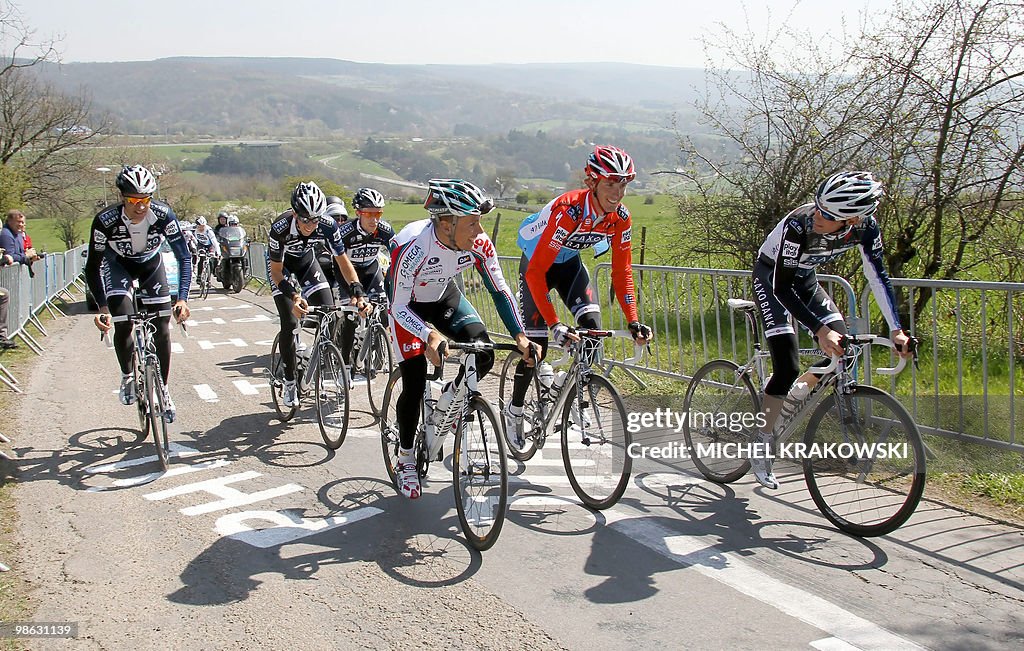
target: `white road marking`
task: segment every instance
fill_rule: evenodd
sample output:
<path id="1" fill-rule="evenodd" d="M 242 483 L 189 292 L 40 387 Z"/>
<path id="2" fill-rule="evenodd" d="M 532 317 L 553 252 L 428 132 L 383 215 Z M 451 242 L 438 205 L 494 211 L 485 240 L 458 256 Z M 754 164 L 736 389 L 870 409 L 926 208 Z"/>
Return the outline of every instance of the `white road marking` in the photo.
<path id="1" fill-rule="evenodd" d="M 857 648 L 867 650 L 920 649 L 924 648 L 836 605 L 813 594 L 780 581 L 737 558 L 734 553 L 727 553 L 697 536 L 683 536 L 672 530 L 641 518 L 627 517 L 618 512 L 615 522 L 610 523 L 611 527 L 664 556 L 810 625 L 820 629 Z"/>
<path id="2" fill-rule="evenodd" d="M 224 325 L 227 323 L 223 318 L 215 317 L 208 321 L 202 320 L 196 320 L 190 319 L 186 321 L 186 325 L 191 328 L 199 325 L 204 324 Z"/>
<path id="3" fill-rule="evenodd" d="M 128 460 L 119 461 L 90 468 L 91 467 L 84 468 L 84 472 L 91 474 L 105 474 L 148 463 L 158 460 L 155 453 L 151 456 L 147 456 Z M 183 445 L 177 444 L 172 441 L 169 446 L 170 450 L 169 455 L 170 458 L 178 457 L 182 458 L 199 454 L 199 452 L 192 448 Z"/>
<path id="4" fill-rule="evenodd" d="M 175 342 L 171 342 L 171 353 L 182 353 L 185 351 L 181 343 Z"/>
<path id="5" fill-rule="evenodd" d="M 181 509 L 183 515 L 192 516 L 254 503 L 304 490 L 302 486 L 295 484 L 289 484 L 251 493 L 245 493 L 226 485 L 260 477 L 261 473 L 254 471 L 249 471 L 186 485 L 144 495 L 148 500 L 161 500 L 196 492 L 206 492 L 222 499 Z"/>
<path id="6" fill-rule="evenodd" d="M 243 339 L 233 338 L 225 342 L 211 342 L 207 340 L 200 340 L 197 342 L 200 348 L 204 350 L 211 350 L 218 346 L 224 346 L 247 347 L 248 345 Z"/>
<path id="7" fill-rule="evenodd" d="M 226 536 L 259 548 L 267 548 L 293 542 L 302 538 L 340 527 L 381 514 L 384 510 L 374 507 L 363 507 L 342 515 L 309 519 L 299 516 L 288 510 L 280 511 L 251 511 L 225 515 L 217 519 L 215 529 L 220 536 Z M 275 525 L 267 528 L 253 529 L 244 523 L 254 519 L 269 521 Z"/>
<path id="8" fill-rule="evenodd" d="M 193 388 L 201 399 L 209 403 L 213 403 L 220 402 L 217 395 L 208 384 L 202 384 L 200 385 L 193 385 Z"/>
<path id="9" fill-rule="evenodd" d="M 259 389 L 269 389 L 270 385 L 267 382 L 255 384 L 248 380 L 243 379 L 239 380 L 233 380 L 232 382 L 239 392 L 245 395 L 259 395 Z"/>
<path id="10" fill-rule="evenodd" d="M 810 642 L 810 646 L 821 651 L 861 651 L 856 647 L 834 637 L 832 637 Z"/>
<path id="11" fill-rule="evenodd" d="M 263 314 L 257 314 L 256 316 L 250 317 L 245 317 L 236 319 L 232 319 L 232 323 L 253 323 L 270 322 L 274 320 L 269 315 Z"/>
<path id="12" fill-rule="evenodd" d="M 222 310 L 232 310 L 251 309 L 257 306 L 250 304 L 238 304 L 238 305 L 222 307 L 216 308 Z"/>

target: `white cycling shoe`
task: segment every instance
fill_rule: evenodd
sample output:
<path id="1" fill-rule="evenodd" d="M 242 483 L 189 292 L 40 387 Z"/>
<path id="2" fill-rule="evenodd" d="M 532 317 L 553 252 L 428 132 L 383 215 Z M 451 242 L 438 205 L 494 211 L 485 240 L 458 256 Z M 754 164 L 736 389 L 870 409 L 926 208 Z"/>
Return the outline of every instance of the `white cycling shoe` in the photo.
<path id="1" fill-rule="evenodd" d="M 126 405 L 133 405 L 136 401 L 136 387 L 133 374 L 122 375 L 121 384 L 119 394 L 121 404 Z"/>
<path id="2" fill-rule="evenodd" d="M 774 438 L 772 434 L 758 431 L 753 438 L 753 443 L 759 444 L 760 449 L 753 454 L 750 459 L 751 469 L 757 482 L 762 486 L 768 489 L 774 490 L 778 488 L 779 484 L 773 473 L 773 459 L 766 454 L 773 449 Z"/>
<path id="3" fill-rule="evenodd" d="M 164 407 L 163 418 L 166 423 L 174 423 L 176 416 L 176 408 L 173 401 L 170 396 L 168 391 L 165 387 L 163 390 L 163 399 Z"/>
<path id="4" fill-rule="evenodd" d="M 285 406 L 291 408 L 299 407 L 299 401 L 297 391 L 297 386 L 296 381 L 292 380 L 292 381 L 285 380 L 283 384 L 282 401 Z"/>
<path id="5" fill-rule="evenodd" d="M 410 499 L 418 499 L 421 495 L 421 485 L 415 462 L 404 463 L 399 462 L 396 469 L 396 476 L 399 488 L 403 496 Z"/>
<path id="6" fill-rule="evenodd" d="M 521 449 L 525 446 L 524 429 L 524 418 L 523 413 L 515 414 L 511 413 L 511 404 L 503 412 L 504 424 L 508 435 L 508 439 L 517 449 Z"/>

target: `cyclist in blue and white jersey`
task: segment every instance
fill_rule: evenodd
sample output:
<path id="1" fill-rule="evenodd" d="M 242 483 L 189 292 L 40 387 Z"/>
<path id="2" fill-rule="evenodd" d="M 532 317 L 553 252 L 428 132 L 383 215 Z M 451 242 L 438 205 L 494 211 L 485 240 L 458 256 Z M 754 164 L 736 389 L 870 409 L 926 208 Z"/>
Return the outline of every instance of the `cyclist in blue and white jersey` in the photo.
<path id="1" fill-rule="evenodd" d="M 386 198 L 378 191 L 371 188 L 359 188 L 352 198 L 352 206 L 356 212 L 356 218 L 345 222 L 339 227 L 343 244 L 368 297 L 382 299 L 385 293 L 384 272 L 380 265 L 380 253 L 390 254 L 394 244 L 395 232 L 389 223 L 382 219 Z M 356 325 L 354 321 L 346 320 L 342 328 L 341 351 L 343 359 L 349 362 Z"/>
<path id="2" fill-rule="evenodd" d="M 272 295 L 280 317 L 280 351 L 284 365 L 284 379 L 283 402 L 290 407 L 299 406 L 295 376 L 295 345 L 293 334 L 299 320 L 307 314 L 309 304 L 332 306 L 334 301 L 329 283 L 317 259 L 317 249 L 321 246 L 329 246 L 353 297 L 349 303 L 364 307 L 364 291 L 342 245 L 339 229 L 332 219 L 324 218 L 327 206 L 325 195 L 314 182 L 304 182 L 297 185 L 291 196 L 291 209 L 282 213 L 269 229 L 268 254 L 269 275 L 273 289 Z M 298 280 L 298 288 L 288 277 L 292 273 Z"/>
<path id="3" fill-rule="evenodd" d="M 131 365 L 134 343 L 131 337 L 131 324 L 127 322 L 112 323 L 111 317 L 135 313 L 132 280 L 138 280 L 140 302 L 147 311 L 157 312 L 170 306 L 170 292 L 160 250 L 164 239 L 168 242 L 178 262 L 180 274 L 178 299 L 172 310 L 179 324 L 190 316 L 187 300 L 191 277 L 191 256 L 174 211 L 165 203 L 151 199 L 157 187 L 155 176 L 141 164 L 121 169 L 115 184 L 124 198 L 121 203 L 104 208 L 93 220 L 85 272 L 86 280 L 99 308 L 94 324 L 104 333 L 113 328 L 113 343 L 122 375 L 120 397 L 122 404 L 129 405 L 135 402 L 135 388 Z M 169 316 L 154 320 L 156 327 L 155 343 L 164 386 L 165 422 L 173 422 L 177 411 L 167 389 L 170 365 Z"/>
<path id="4" fill-rule="evenodd" d="M 841 339 L 847 332 L 845 321 L 833 300 L 818 282 L 815 269 L 854 248 L 860 249 L 864 271 L 877 303 L 891 331 L 891 338 L 902 356 L 911 355 L 908 336 L 903 332 L 897 313 L 895 294 L 884 264 L 881 232 L 875 214 L 883 192 L 882 185 L 867 172 L 847 171 L 834 174 L 821 183 L 812 202 L 796 208 L 777 224 L 760 248 L 753 272 L 753 290 L 772 360 L 773 374 L 766 386 L 764 404 L 765 426 L 757 435 L 757 441 L 770 450 L 773 443 L 772 431 L 784 398 L 797 383 L 803 396 L 817 383 L 817 376 L 809 372 L 800 377 L 797 334 L 789 321 L 790 314 L 813 334 L 822 352 L 829 357 L 842 354 Z M 769 457 L 751 458 L 751 465 L 758 482 L 768 488 L 778 488 Z"/>
<path id="5" fill-rule="evenodd" d="M 399 361 L 403 385 L 396 407 L 400 446 L 396 471 L 399 488 L 404 496 L 415 500 L 422 493 L 413 448 L 426 381 L 428 359 L 435 367 L 443 361 L 438 348 L 447 336 L 459 342 L 490 342 L 482 320 L 453 280 L 464 270 L 475 266 L 491 295 L 500 317 L 522 354 L 529 354 L 532 346 L 525 334 L 516 301 L 501 272 L 494 246 L 480 226 L 481 217 L 493 209 L 493 202 L 474 184 L 458 179 L 434 179 L 429 182 L 425 208 L 430 212 L 431 218 L 410 223 L 397 234 L 388 273 L 392 346 Z M 485 376 L 494 363 L 493 353 L 477 354 L 478 378 Z M 535 349 L 530 364 L 539 352 Z"/>

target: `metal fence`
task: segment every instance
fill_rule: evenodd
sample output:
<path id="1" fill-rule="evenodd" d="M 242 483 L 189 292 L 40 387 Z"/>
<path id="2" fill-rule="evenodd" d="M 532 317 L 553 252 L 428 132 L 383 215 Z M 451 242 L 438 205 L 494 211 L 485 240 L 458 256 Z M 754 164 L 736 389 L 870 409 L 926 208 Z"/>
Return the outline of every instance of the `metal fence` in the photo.
<path id="1" fill-rule="evenodd" d="M 28 348 L 39 354 L 44 350 L 38 339 L 24 329 L 30 322 L 45 337 L 47 333 L 37 316 L 44 308 L 53 316 L 64 315 L 53 301 L 62 294 L 69 300 L 73 300 L 68 291 L 72 283 L 84 290 L 79 278 L 84 267 L 83 246 L 64 253 L 51 253 L 31 265 L 15 264 L 0 269 L 0 286 L 9 292 L 8 316 L 6 325 L 9 338 L 21 338 Z M 20 393 L 17 379 L 0 363 L 0 382 Z"/>
<path id="2" fill-rule="evenodd" d="M 1024 352 L 1024 284 L 893 279 L 903 305 L 910 306 L 921 300 L 924 307 L 919 317 L 912 316 L 905 326 L 924 342 L 919 369 L 912 369 L 895 378 L 872 375 L 872 357 L 869 351 L 859 372 L 863 382 L 875 383 L 895 394 L 914 416 L 923 431 L 1024 453 L 1024 419 L 1019 414 L 1024 401 L 1024 385 L 1019 378 Z M 662 377 L 686 383 L 705 362 L 719 357 L 744 362 L 752 352 L 752 340 L 743 317 L 727 307 L 728 298 L 752 298 L 751 271 L 633 265 L 641 321 L 654 327 L 656 335 L 647 355 L 637 362 L 622 362 L 635 354 L 630 341 L 618 338 L 606 342 L 604 361 L 634 373 Z M 869 289 L 859 296 L 844 278 L 821 274 L 820 279 L 848 320 L 851 331 L 887 333 Z M 611 292 L 610 263 L 595 265 L 592 279 L 602 311 L 604 328 L 624 329 L 626 324 L 620 307 Z M 465 274 L 466 293 L 496 337 L 506 332 L 477 274 Z M 503 257 L 501 263 L 504 276 L 513 287 L 518 283 L 519 258 Z M 893 359 L 876 357 L 889 354 L 876 347 L 874 367 L 889 366 Z M 815 347 L 807 332 L 801 332 L 801 348 Z M 567 310 L 555 299 L 561 319 L 572 322 Z"/>

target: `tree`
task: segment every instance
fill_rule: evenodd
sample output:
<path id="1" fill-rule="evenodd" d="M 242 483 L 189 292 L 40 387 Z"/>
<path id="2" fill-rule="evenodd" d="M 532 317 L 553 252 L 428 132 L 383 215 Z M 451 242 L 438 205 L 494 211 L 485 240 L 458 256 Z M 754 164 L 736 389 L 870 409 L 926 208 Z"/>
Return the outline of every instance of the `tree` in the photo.
<path id="1" fill-rule="evenodd" d="M 512 190 L 519 184 L 515 174 L 514 170 L 506 168 L 502 168 L 497 171 L 494 183 L 494 188 L 497 193 L 497 198 L 504 198 L 506 194 Z"/>
<path id="2" fill-rule="evenodd" d="M 878 212 L 887 246 L 887 263 L 892 274 L 947 279 L 970 267 L 992 259 L 980 247 L 988 230 L 1007 221 L 1024 189 L 1024 146 L 1020 118 L 1024 111 L 1024 45 L 1024 3 L 983 0 L 903 0 L 863 28 L 861 37 L 843 45 L 841 54 L 827 56 L 816 49 L 814 38 L 801 39 L 799 48 L 780 47 L 785 31 L 766 44 L 748 35 L 729 34 L 715 43 L 733 58 L 730 65 L 710 65 L 711 93 L 701 106 L 705 121 L 720 138 L 699 145 L 682 137 L 681 152 L 691 192 L 681 198 L 685 224 L 697 233 L 683 255 L 726 255 L 747 268 L 768 230 L 792 208 L 808 200 L 820 178 L 840 169 L 870 169 L 885 183 L 888 196 Z M 911 307 L 918 315 L 932 294 L 920 292 Z M 837 270 L 841 272 L 860 262 L 848 256 Z"/>
<path id="3" fill-rule="evenodd" d="M 66 96 L 39 81 L 32 68 L 38 64 L 58 60 L 54 41 L 33 41 L 33 32 L 23 22 L 16 5 L 3 2 L 0 6 L 0 166 L 20 169 L 27 181 L 21 199 L 28 203 L 39 205 L 46 212 L 70 210 L 81 211 L 90 199 L 75 196 L 66 190 L 83 184 L 90 172 L 88 151 L 82 146 L 98 142 L 103 138 L 107 122 L 96 117 L 87 98 Z"/>

